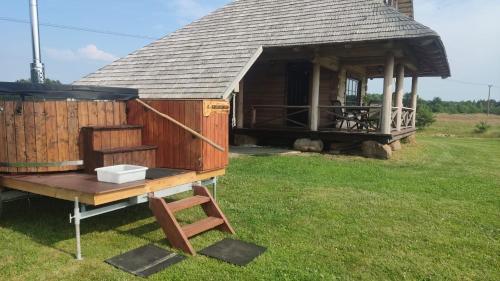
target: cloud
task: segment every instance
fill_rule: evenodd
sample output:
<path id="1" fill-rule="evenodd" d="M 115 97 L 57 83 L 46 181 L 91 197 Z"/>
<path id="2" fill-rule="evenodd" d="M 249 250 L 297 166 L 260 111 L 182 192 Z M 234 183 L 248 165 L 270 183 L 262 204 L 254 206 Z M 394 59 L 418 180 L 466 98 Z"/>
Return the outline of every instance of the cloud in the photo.
<path id="1" fill-rule="evenodd" d="M 82 48 L 78 49 L 78 54 L 83 58 L 100 61 L 113 61 L 118 59 L 119 58 L 112 54 L 99 49 L 93 44 L 90 44 Z"/>
<path id="2" fill-rule="evenodd" d="M 45 48 L 45 51 L 48 57 L 56 60 L 65 61 L 88 60 L 110 62 L 118 59 L 118 57 L 112 54 L 99 49 L 95 44 L 89 44 L 85 46 L 76 50 L 65 49 L 49 48 Z"/>

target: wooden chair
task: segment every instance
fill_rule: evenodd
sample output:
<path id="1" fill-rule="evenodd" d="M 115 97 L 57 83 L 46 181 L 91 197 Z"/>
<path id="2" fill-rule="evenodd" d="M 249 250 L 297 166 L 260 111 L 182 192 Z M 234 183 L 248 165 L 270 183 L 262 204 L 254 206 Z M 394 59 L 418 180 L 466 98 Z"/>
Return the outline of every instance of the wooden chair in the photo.
<path id="1" fill-rule="evenodd" d="M 363 120 L 366 125 L 366 129 L 368 133 L 370 129 L 378 129 L 378 125 L 380 122 L 380 120 L 381 108 L 379 104 L 370 102 L 369 104 L 369 108 L 366 115 L 365 120 Z M 376 106 L 378 107 L 376 108 L 372 108 Z"/>
<path id="2" fill-rule="evenodd" d="M 348 128 L 350 127 L 350 120 L 347 113 L 340 107 L 342 106 L 341 102 L 337 100 L 334 100 L 331 102 L 332 106 L 336 106 L 333 108 L 333 112 L 330 112 L 335 129 L 336 128 L 341 129 L 344 124 L 344 122 L 346 123 Z"/>

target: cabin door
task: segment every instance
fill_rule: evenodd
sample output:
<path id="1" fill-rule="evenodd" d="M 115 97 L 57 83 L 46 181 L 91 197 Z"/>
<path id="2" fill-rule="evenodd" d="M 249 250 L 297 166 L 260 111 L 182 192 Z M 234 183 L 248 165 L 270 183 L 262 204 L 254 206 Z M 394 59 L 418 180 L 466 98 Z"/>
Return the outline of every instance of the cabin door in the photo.
<path id="1" fill-rule="evenodd" d="M 287 66 L 287 106 L 309 106 L 310 77 L 311 73 L 311 64 L 307 62 L 302 62 L 298 63 L 289 63 Z M 301 108 L 288 108 L 286 112 L 288 116 L 286 125 L 289 127 L 306 128 L 308 127 L 309 115 L 309 111 Z"/>

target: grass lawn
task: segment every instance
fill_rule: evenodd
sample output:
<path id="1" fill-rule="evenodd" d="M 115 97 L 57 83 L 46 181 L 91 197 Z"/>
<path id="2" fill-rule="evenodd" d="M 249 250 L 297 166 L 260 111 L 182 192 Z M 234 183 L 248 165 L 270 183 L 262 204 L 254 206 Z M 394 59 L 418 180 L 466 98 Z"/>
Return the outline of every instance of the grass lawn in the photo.
<path id="1" fill-rule="evenodd" d="M 479 138 L 463 128 L 473 129 L 475 121 L 460 121 L 461 117 L 440 116 L 440 122 L 419 135 L 417 145 L 407 145 L 389 161 L 367 159 L 351 156 L 290 156 L 242 157 L 232 160 L 227 176 L 221 179 L 219 194 L 220 204 L 236 230 L 238 238 L 268 247 L 268 251 L 249 266 L 240 268 L 198 255 L 149 278 L 153 280 L 455 280 L 500 280 L 500 140 L 489 133 Z M 74 241 L 73 227 L 68 222 L 67 214 L 71 211 L 71 204 L 61 201 L 39 198 L 28 203 L 23 201 L 6 205 L 0 224 L 0 280 L 142 280 L 118 270 L 104 263 L 105 259 L 151 242 L 163 247 L 169 247 L 145 205 L 82 221 L 84 261 L 73 261 Z M 195 248 L 199 250 L 223 238 L 225 234 L 213 231 L 192 239 Z M 182 212 L 182 220 L 189 221 L 200 215 L 199 211 Z M 448 136 L 436 135 L 445 129 Z M 499 132 L 498 123 L 491 132 Z"/>
<path id="2" fill-rule="evenodd" d="M 424 131 L 422 134 L 434 136 L 449 137 L 447 136 L 456 137 L 490 138 L 500 138 L 500 115 L 492 115 L 488 116 L 485 114 L 437 114 L 437 123 Z M 475 133 L 475 127 L 480 121 L 484 121 L 491 126 L 490 130 L 482 134 Z"/>

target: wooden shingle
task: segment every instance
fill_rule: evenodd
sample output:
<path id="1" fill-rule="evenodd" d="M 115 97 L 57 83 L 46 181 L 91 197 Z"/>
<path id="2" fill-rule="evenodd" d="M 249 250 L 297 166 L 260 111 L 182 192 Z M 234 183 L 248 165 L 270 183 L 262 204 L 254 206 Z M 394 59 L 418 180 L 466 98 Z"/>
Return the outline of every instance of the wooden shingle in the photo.
<path id="1" fill-rule="evenodd" d="M 386 5 L 380 0 L 237 0 L 186 26 L 124 57 L 74 83 L 81 85 L 95 85 L 137 88 L 142 98 L 226 98 L 231 92 L 238 81 L 259 56 L 263 49 L 273 47 L 328 44 L 351 42 L 362 42 L 387 39 L 434 38 L 438 41 L 441 55 L 436 62 L 442 66 L 430 75 L 449 77 L 449 68 L 444 49 L 437 33 L 409 17 Z"/>

